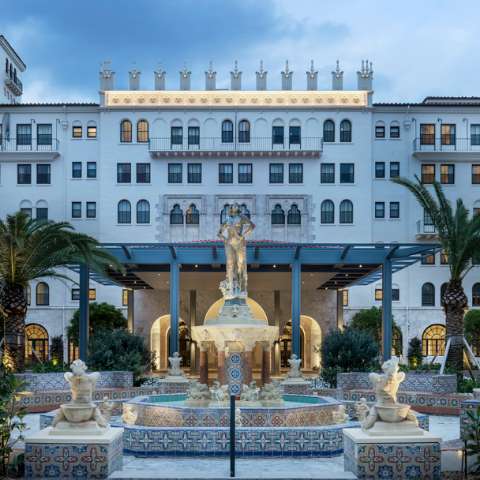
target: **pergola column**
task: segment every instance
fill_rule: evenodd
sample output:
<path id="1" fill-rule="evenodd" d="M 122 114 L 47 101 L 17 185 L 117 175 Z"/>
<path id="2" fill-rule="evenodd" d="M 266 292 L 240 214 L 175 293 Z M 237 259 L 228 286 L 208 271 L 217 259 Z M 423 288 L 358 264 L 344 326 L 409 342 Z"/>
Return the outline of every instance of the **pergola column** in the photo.
<path id="1" fill-rule="evenodd" d="M 271 380 L 270 375 L 270 369 L 271 371 L 270 364 L 271 357 L 270 344 L 266 343 L 262 345 L 262 366 L 261 379 L 263 385 L 270 383 Z"/>
<path id="2" fill-rule="evenodd" d="M 291 307 L 292 329 L 292 353 L 297 355 L 299 359 L 301 355 L 301 338 L 300 327 L 301 305 L 301 264 L 297 259 L 292 263 L 291 280 Z"/>
<path id="3" fill-rule="evenodd" d="M 247 385 L 252 382 L 253 378 L 253 352 L 254 344 L 246 344 L 245 349 L 243 355 L 244 360 L 243 377 L 243 383 Z"/>
<path id="4" fill-rule="evenodd" d="M 79 356 L 82 361 L 87 362 L 88 353 L 89 331 L 89 266 L 86 264 L 80 264 L 79 279 L 80 294 L 79 305 Z"/>
<path id="5" fill-rule="evenodd" d="M 175 352 L 179 352 L 179 318 L 180 296 L 179 287 L 180 289 L 179 280 L 179 264 L 174 258 L 170 263 L 170 336 L 170 346 L 169 355 L 172 356 Z"/>
<path id="6" fill-rule="evenodd" d="M 208 384 L 208 356 L 207 352 L 208 348 L 208 344 L 200 343 L 199 367 L 199 373 L 200 377 L 199 380 L 201 384 Z"/>
<path id="7" fill-rule="evenodd" d="M 134 331 L 134 290 L 127 290 L 127 313 L 128 329 L 132 334 Z"/>
<path id="8" fill-rule="evenodd" d="M 392 315 L 392 264 L 391 259 L 387 257 L 384 261 L 382 269 L 382 346 L 383 360 L 385 361 L 391 359 L 393 322 Z"/>

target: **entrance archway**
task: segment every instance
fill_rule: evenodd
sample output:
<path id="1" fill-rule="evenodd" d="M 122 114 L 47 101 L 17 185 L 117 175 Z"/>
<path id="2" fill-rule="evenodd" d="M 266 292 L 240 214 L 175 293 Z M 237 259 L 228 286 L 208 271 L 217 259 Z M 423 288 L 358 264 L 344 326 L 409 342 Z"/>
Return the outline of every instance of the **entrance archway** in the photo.
<path id="1" fill-rule="evenodd" d="M 25 360 L 30 363 L 43 362 L 48 361 L 48 356 L 49 338 L 47 330 L 42 326 L 38 324 L 28 324 L 25 328 L 26 345 L 25 352 Z"/>

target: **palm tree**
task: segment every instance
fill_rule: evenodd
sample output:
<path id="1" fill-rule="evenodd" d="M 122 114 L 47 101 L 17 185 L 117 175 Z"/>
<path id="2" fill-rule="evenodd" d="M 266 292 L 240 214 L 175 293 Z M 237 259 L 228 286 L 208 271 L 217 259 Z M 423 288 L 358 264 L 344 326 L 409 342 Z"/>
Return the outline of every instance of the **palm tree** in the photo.
<path id="1" fill-rule="evenodd" d="M 468 302 L 462 283 L 464 278 L 472 267 L 474 260 L 480 254 L 480 215 L 471 215 L 461 199 L 457 199 L 455 208 L 446 197 L 439 182 L 433 182 L 434 196 L 415 175 L 416 181 L 403 178 L 392 179 L 395 183 L 405 186 L 416 198 L 426 214 L 430 217 L 437 233 L 439 243 L 447 257 L 450 271 L 450 277 L 440 302 L 445 312 L 447 341 L 450 340 L 450 347 L 447 353 L 447 365 L 460 373 L 463 369 L 463 355 L 464 347 L 463 340 L 464 330 L 463 321 Z"/>
<path id="2" fill-rule="evenodd" d="M 57 268 L 86 262 L 93 270 L 104 274 L 109 267 L 119 271 L 123 268 L 115 258 L 99 248 L 99 243 L 92 237 L 76 232 L 69 223 L 31 219 L 27 214 L 20 212 L 8 216 L 4 220 L 0 219 L 0 315 L 3 319 L 4 361 L 9 363 L 13 369 L 22 370 L 24 365 L 25 345 L 25 319 L 27 311 L 26 290 L 31 280 L 47 277 L 54 277 L 70 280 L 68 276 L 59 272 Z"/>

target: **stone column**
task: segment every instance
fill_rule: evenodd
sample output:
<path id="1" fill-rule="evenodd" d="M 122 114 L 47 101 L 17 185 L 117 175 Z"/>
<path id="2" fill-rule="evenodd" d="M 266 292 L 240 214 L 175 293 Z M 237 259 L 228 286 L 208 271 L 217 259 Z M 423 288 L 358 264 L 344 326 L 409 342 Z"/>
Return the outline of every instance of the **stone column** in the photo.
<path id="1" fill-rule="evenodd" d="M 203 384 L 208 384 L 208 366 L 207 345 L 201 343 L 200 346 L 199 370 L 200 377 L 199 381 Z"/>
<path id="2" fill-rule="evenodd" d="M 246 345 L 245 350 L 243 356 L 244 360 L 243 377 L 243 383 L 248 385 L 252 381 L 253 377 L 253 346 L 249 345 Z"/>
<path id="3" fill-rule="evenodd" d="M 270 378 L 270 360 L 271 354 L 270 349 L 270 345 L 271 344 L 267 343 L 263 345 L 262 354 L 262 374 L 261 378 L 263 386 L 264 384 L 270 383 L 271 379 Z"/>
<path id="4" fill-rule="evenodd" d="M 227 380 L 225 361 L 225 352 L 223 344 L 222 346 L 217 346 L 217 367 L 218 371 L 217 378 L 221 385 L 224 385 L 228 383 Z"/>

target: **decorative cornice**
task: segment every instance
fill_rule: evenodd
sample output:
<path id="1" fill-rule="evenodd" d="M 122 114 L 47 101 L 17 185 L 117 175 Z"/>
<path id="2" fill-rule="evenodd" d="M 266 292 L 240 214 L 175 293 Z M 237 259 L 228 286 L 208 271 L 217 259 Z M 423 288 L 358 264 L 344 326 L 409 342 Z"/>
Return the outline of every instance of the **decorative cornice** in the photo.
<path id="1" fill-rule="evenodd" d="M 105 91 L 105 107 L 129 108 L 138 107 L 163 108 L 167 109 L 178 108 L 271 108 L 330 108 L 334 107 L 341 108 L 360 108 L 368 106 L 368 91 L 345 91 L 340 91 Z"/>

